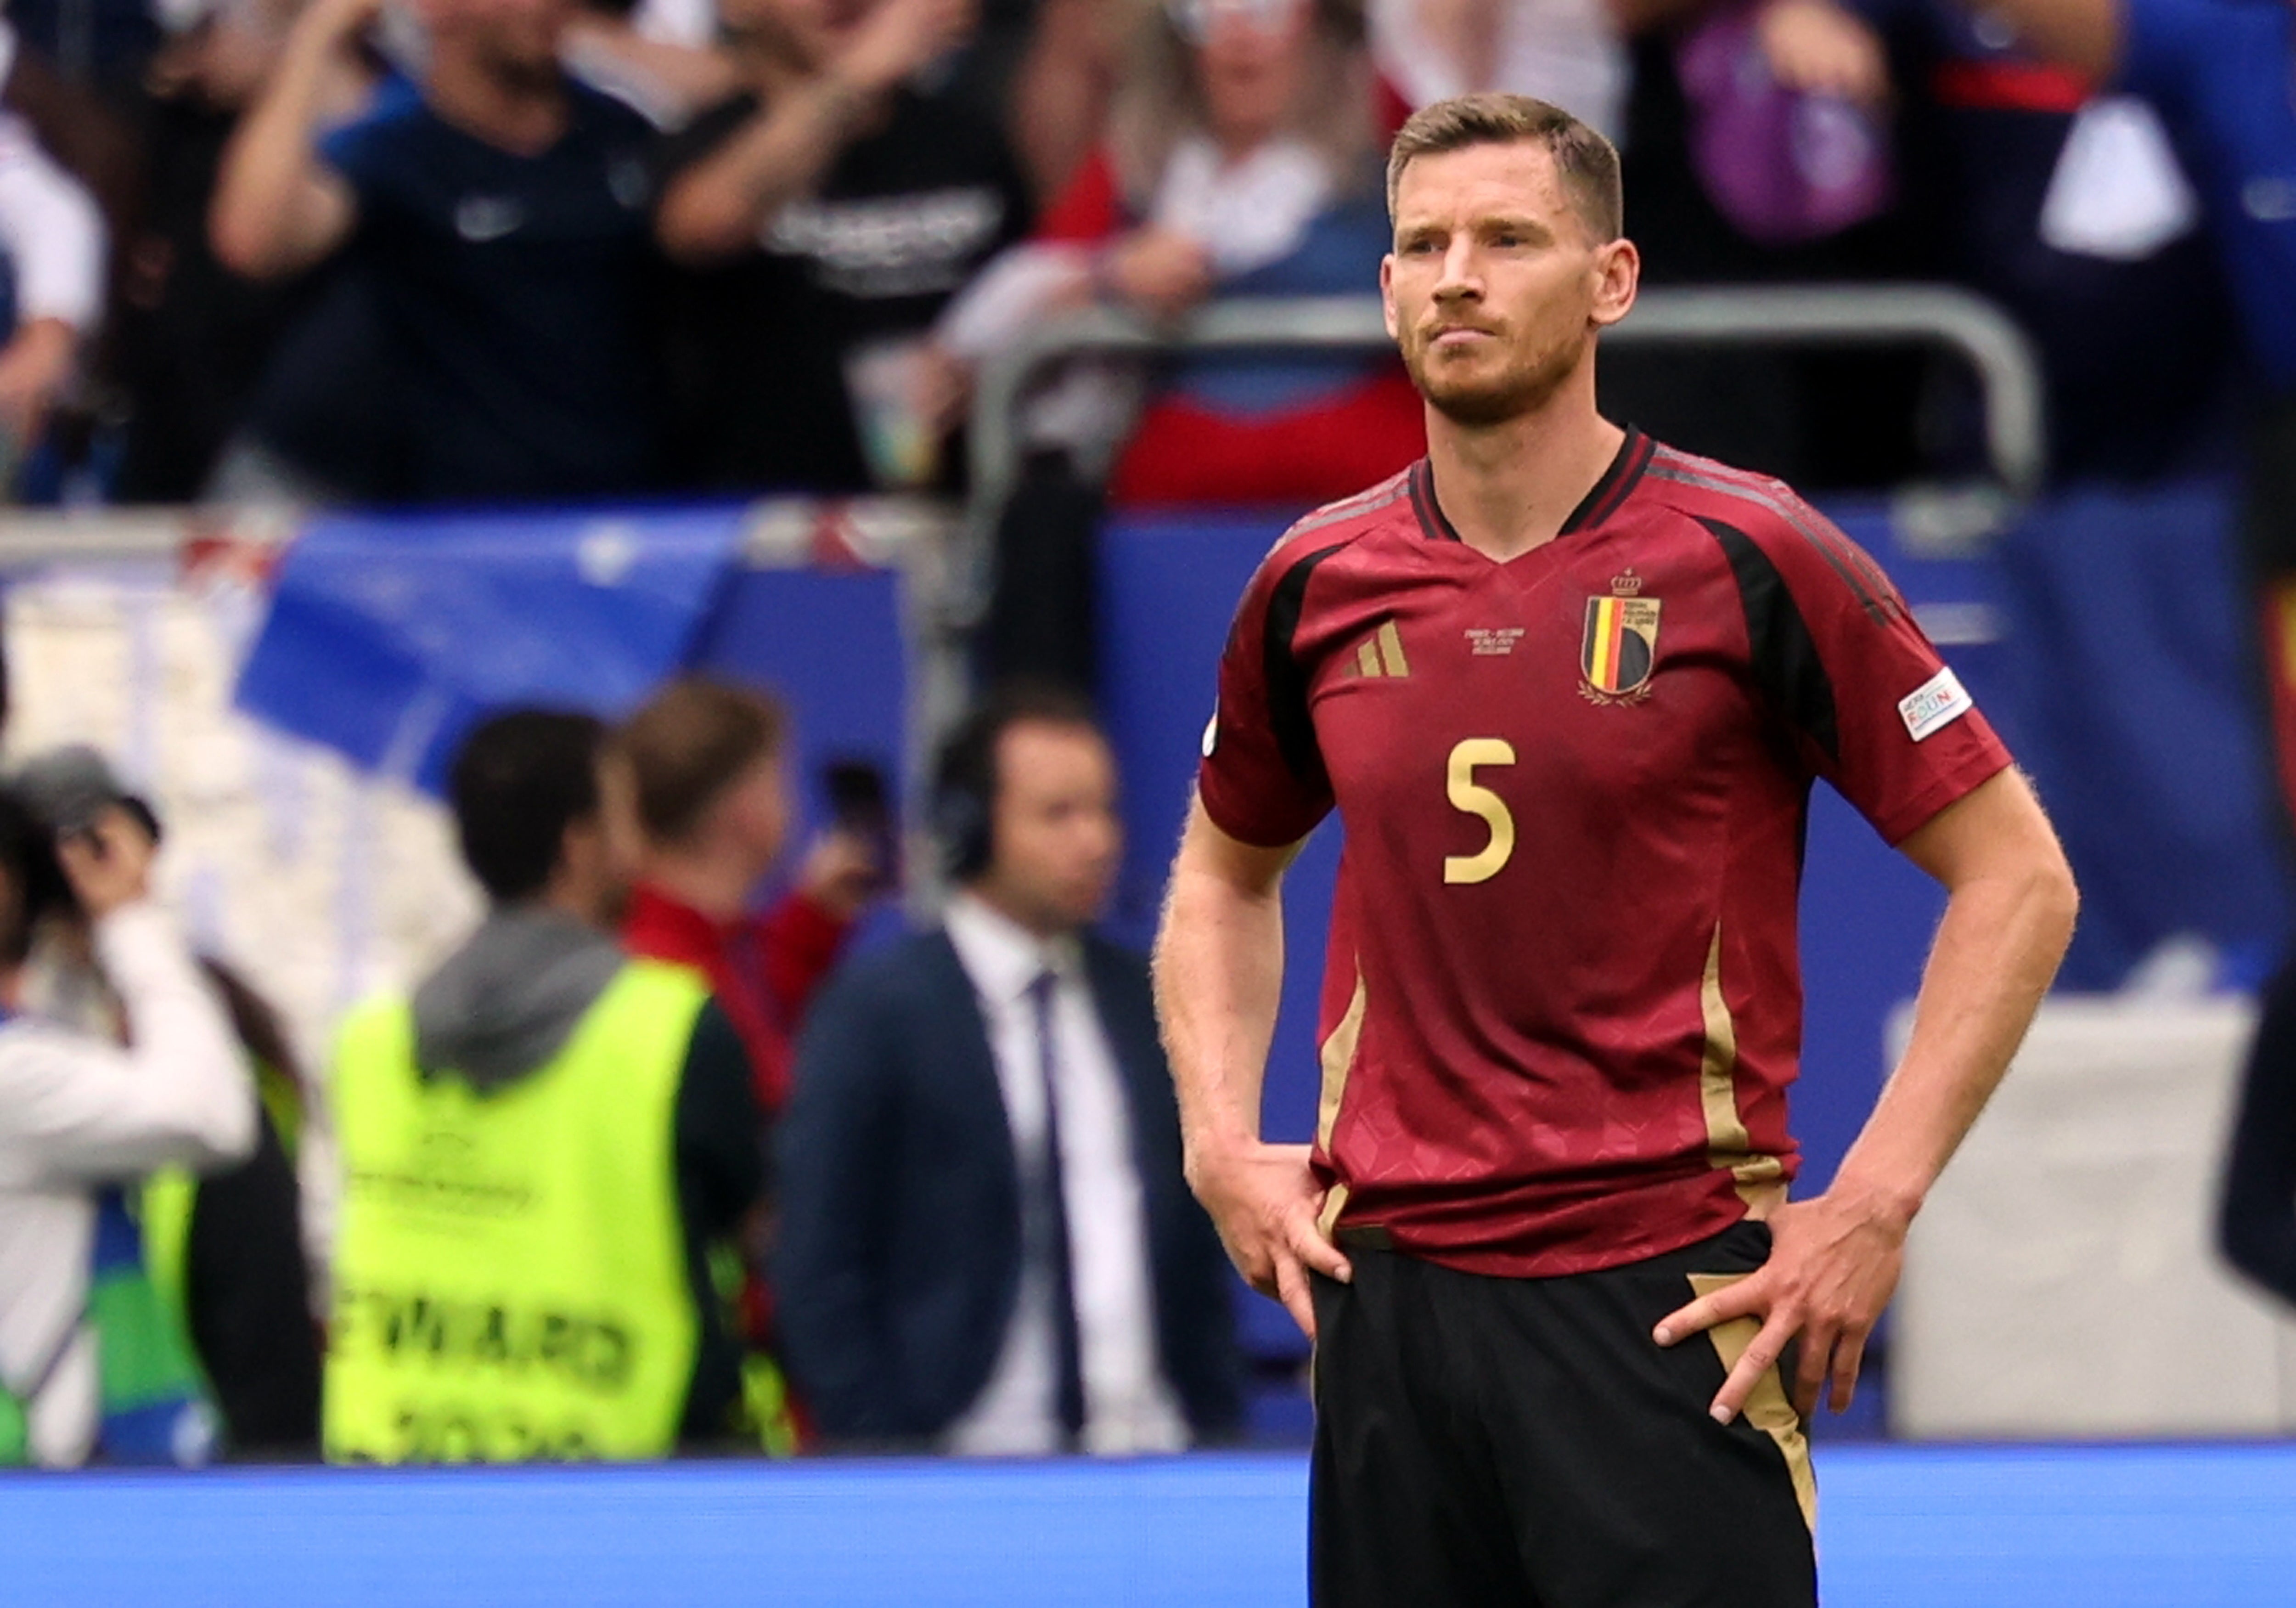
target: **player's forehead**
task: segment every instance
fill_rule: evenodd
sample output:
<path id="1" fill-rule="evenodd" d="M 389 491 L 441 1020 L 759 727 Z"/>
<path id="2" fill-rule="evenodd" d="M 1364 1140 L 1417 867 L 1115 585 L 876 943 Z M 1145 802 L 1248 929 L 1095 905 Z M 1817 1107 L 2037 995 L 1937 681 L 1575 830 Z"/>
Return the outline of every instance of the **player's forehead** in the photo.
<path id="1" fill-rule="evenodd" d="M 1397 184 L 1395 219 L 1397 233 L 1421 227 L 1459 227 L 1504 217 L 1538 221 L 1560 234 L 1576 217 L 1554 158 L 1543 141 L 1527 138 L 1504 143 L 1481 144 L 1414 157 L 1404 167 Z"/>

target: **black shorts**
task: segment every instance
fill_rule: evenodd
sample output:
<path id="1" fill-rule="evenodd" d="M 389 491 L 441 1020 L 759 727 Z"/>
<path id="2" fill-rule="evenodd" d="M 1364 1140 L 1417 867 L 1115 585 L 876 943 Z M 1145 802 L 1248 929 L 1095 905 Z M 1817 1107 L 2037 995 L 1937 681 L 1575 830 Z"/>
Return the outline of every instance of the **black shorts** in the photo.
<path id="1" fill-rule="evenodd" d="M 1646 1261 L 1587 1274 L 1527 1280 L 1478 1276 L 1341 1238 L 1355 1269 L 1351 1285 L 1316 1277 L 1316 1432 L 1311 1489 L 1310 1571 L 1316 1608 L 1804 1608 L 1816 1602 L 1815 1488 L 1802 1430 L 1775 1369 L 1728 1427 L 1710 1417 L 1710 1401 L 1758 1326 L 1745 1318 L 1662 1350 L 1650 1337 L 1657 1321 L 1693 1297 L 1759 1267 L 1769 1252 L 1768 1229 L 1743 1222 L 1707 1241 Z"/>

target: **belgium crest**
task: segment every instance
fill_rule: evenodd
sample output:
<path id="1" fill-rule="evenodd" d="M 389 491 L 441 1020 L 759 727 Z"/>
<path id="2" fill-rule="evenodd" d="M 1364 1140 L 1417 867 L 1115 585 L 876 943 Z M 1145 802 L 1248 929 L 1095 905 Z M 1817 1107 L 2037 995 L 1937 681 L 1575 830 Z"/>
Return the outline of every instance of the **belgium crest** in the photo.
<path id="1" fill-rule="evenodd" d="M 1642 701 L 1650 695 L 1661 611 L 1660 600 L 1616 594 L 1587 598 L 1581 654 L 1581 694 L 1596 704 L 1613 705 Z M 1638 589 L 1640 580 L 1628 575 L 1617 583 L 1619 593 L 1625 593 L 1628 581 Z"/>

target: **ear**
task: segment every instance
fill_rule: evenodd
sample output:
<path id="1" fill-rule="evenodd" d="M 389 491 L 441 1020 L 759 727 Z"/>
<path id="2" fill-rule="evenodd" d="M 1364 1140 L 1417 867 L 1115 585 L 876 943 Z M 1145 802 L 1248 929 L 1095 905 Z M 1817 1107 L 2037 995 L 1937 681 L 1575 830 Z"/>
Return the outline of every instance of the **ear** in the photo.
<path id="1" fill-rule="evenodd" d="M 1618 324 L 1631 310 L 1638 291 L 1640 264 L 1638 249 L 1629 241 L 1622 238 L 1597 247 L 1595 255 L 1595 289 L 1590 317 L 1598 329 Z"/>
<path id="2" fill-rule="evenodd" d="M 1380 271 L 1380 286 L 1385 332 L 1391 340 L 1399 338 L 1399 323 L 1393 296 L 1393 277 L 1396 259 L 1391 252 L 1382 257 Z"/>

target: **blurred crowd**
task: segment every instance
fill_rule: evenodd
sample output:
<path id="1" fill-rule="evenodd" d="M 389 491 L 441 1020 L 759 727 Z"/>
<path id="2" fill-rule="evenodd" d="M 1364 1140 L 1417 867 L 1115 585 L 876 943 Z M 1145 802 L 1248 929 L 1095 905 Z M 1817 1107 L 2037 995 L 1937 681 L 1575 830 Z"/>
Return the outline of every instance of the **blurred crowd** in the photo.
<path id="1" fill-rule="evenodd" d="M 2252 168 L 2218 89 L 2258 59 L 2198 19 L 2269 17 L 2267 96 L 2295 129 L 2286 4 L 2264 0 L 9 0 L 0 82 L 0 468 L 28 501 L 470 504 L 675 493 L 963 491 L 967 407 L 986 364 L 1061 313 L 1102 305 L 1167 324 L 1216 299 L 1368 293 L 1387 242 L 1381 153 L 1411 107 L 1472 88 L 1532 92 L 1585 114 L 1624 148 L 1629 228 L 1657 283 L 1944 281 L 1982 291 L 2024 324 L 2042 358 L 2055 474 L 2121 481 L 2228 465 L 2249 419 L 2258 562 L 2286 611 L 2296 175 Z M 550 709 L 498 712 L 464 740 L 448 799 L 487 917 L 429 976 L 351 1014 L 325 1068 L 300 1069 L 255 987 L 190 955 L 149 901 L 148 865 L 163 825 L 87 753 L 47 757 L 0 789 L 0 1006 L 30 1019 L 0 1030 L 0 1463 L 193 1462 L 223 1448 L 357 1461 L 612 1456 L 818 1446 L 1022 1453 L 1168 1450 L 1240 1433 L 1246 1388 L 1225 1259 L 1188 1187 L 1143 963 L 1093 936 L 1121 850 L 1112 756 L 1089 710 L 1081 532 L 1113 501 L 1305 504 L 1357 490 L 1421 454 L 1421 406 L 1390 354 L 1339 350 L 1059 364 L 1021 398 L 1021 469 L 1000 520 L 988 668 L 1023 672 L 957 727 L 937 759 L 931 812 L 952 898 L 939 926 L 844 962 L 854 924 L 899 879 L 882 785 L 851 776 L 830 828 L 792 846 L 786 718 L 761 692 L 693 677 L 672 682 L 619 726 Z M 1887 485 L 1975 455 L 1974 406 L 1934 355 L 1625 350 L 1605 366 L 1611 414 L 1809 486 Z M 751 896 L 786 861 L 792 890 L 759 913 Z"/>
<path id="2" fill-rule="evenodd" d="M 14 488 L 29 501 L 489 502 L 681 492 L 961 490 L 967 402 L 984 363 L 1052 316 L 1096 303 L 1169 321 L 1215 298 L 1368 294 L 1386 239 L 1380 173 L 1385 137 L 1414 105 L 1472 88 L 1538 94 L 1586 115 L 1626 152 L 1630 228 L 1660 283 L 1948 281 L 1997 298 L 2035 337 L 2046 374 L 2056 472 L 2125 480 L 2220 464 L 2242 346 L 2181 132 L 2050 33 L 2049 5 L 1944 0 L 12 0 L 0 111 L 0 252 L 7 261 L 0 416 Z M 1387 355 L 1338 350 L 1150 365 L 1070 363 L 1031 390 L 1016 423 L 1035 480 L 1123 502 L 1310 502 L 1359 488 L 1417 455 L 1416 401 Z M 1979 428 L 1951 366 L 1919 351 L 1723 354 L 1624 349 L 1610 365 L 1608 409 L 1662 436 L 1819 488 L 1886 485 L 1973 456 Z"/>
<path id="3" fill-rule="evenodd" d="M 300 1069 L 255 987 L 192 953 L 151 897 L 150 866 L 164 825 L 86 748 L 37 756 L 0 785 L 0 1005 L 13 1020 L 0 1025 L 0 1464 L 197 1464 L 218 1456 L 348 1462 L 571 1460 L 829 1448 L 1027 1455 L 1173 1451 L 1242 1434 L 1247 1383 L 1226 1254 L 1182 1177 L 1180 1133 L 1143 960 L 1095 937 L 1122 853 L 1113 757 L 1087 706 L 1061 689 L 1017 684 L 992 695 L 947 737 L 932 806 L 950 894 L 942 923 L 845 958 L 856 923 L 893 880 L 883 792 L 849 777 L 832 825 L 794 846 L 787 715 L 769 693 L 693 676 L 670 682 L 618 727 L 568 710 L 516 707 L 484 718 L 460 744 L 447 790 L 463 859 L 488 901 L 478 927 L 410 989 L 365 999 L 342 1019 L 324 1066 Z M 789 849 L 798 868 L 761 913 L 751 902 Z"/>

